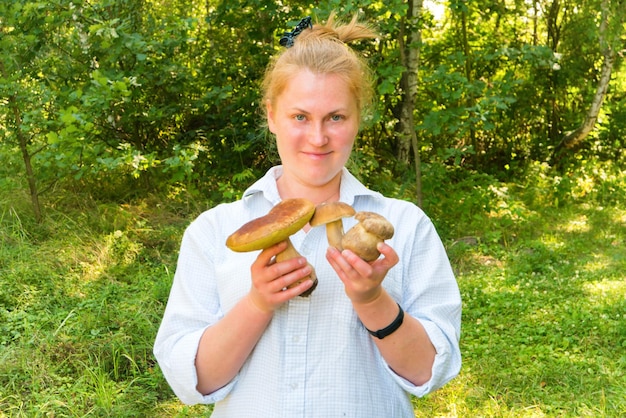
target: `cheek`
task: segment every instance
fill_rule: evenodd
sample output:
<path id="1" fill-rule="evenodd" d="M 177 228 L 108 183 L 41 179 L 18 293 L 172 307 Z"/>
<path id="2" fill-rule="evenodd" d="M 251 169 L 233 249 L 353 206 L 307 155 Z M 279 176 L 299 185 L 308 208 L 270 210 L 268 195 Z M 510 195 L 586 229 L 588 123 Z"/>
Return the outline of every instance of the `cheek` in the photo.
<path id="1" fill-rule="evenodd" d="M 347 142 L 342 146 L 342 152 L 348 157 L 352 151 L 354 143 L 354 140 Z"/>
<path id="2" fill-rule="evenodd" d="M 281 141 L 284 145 L 295 144 L 300 140 L 303 135 L 304 129 L 302 129 L 300 125 L 291 121 L 283 121 L 274 124 L 274 131 L 271 131 L 276 135 L 277 141 Z"/>
<path id="3" fill-rule="evenodd" d="M 297 147 L 298 139 L 297 135 L 294 135 L 294 130 L 289 130 L 279 129 L 277 133 L 275 133 L 275 138 L 277 150 L 282 159 L 286 157 L 294 151 Z"/>
<path id="4" fill-rule="evenodd" d="M 335 132 L 335 136 L 341 143 L 341 148 L 346 148 L 351 149 L 355 141 L 356 136 L 358 133 L 358 128 L 351 125 L 343 126 Z"/>

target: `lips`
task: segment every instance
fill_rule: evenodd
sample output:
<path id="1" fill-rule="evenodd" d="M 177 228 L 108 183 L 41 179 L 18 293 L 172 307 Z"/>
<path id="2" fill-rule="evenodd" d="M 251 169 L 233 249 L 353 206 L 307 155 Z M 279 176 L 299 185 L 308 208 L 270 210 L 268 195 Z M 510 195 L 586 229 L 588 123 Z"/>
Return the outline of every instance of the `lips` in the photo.
<path id="1" fill-rule="evenodd" d="M 303 152 L 304 155 L 309 158 L 315 160 L 321 160 L 325 158 L 331 154 L 333 152 L 318 153 L 320 152 Z"/>

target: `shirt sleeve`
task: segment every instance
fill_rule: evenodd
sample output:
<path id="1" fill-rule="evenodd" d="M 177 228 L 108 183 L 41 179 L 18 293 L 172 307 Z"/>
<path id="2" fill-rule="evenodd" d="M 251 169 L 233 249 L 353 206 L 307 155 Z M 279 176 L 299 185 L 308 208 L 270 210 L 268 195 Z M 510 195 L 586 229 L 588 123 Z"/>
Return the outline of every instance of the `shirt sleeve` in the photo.
<path id="1" fill-rule="evenodd" d="M 223 315 L 220 309 L 218 296 L 214 281 L 208 279 L 214 271 L 211 258 L 212 244 L 216 241 L 210 238 L 210 224 L 207 219 L 201 215 L 186 230 L 181 244 L 177 267 L 165 312 L 154 345 L 154 354 L 165 377 L 174 392 L 182 402 L 188 404 L 213 403 L 224 398 L 231 391 L 236 379 L 217 391 L 205 396 L 196 390 L 197 380 L 195 360 L 200 339 L 205 329 L 219 320 Z"/>
<path id="2" fill-rule="evenodd" d="M 431 379 L 423 385 L 417 386 L 398 375 L 386 365 L 396 381 L 408 392 L 416 396 L 421 397 L 441 387 L 459 373 L 461 366 L 461 355 L 459 345 L 461 321 L 461 301 L 459 289 L 444 247 L 430 219 L 418 209 L 417 224 L 413 230 L 414 236 L 404 242 L 399 259 L 404 260 L 403 271 L 404 276 L 401 303 L 406 312 L 420 321 L 436 350 Z"/>

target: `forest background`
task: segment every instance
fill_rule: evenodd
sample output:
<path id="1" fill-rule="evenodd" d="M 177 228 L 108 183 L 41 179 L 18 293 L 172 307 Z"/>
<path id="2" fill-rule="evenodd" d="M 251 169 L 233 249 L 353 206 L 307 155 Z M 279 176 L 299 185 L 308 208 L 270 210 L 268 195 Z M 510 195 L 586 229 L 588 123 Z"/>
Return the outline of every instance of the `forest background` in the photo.
<path id="1" fill-rule="evenodd" d="M 278 38 L 307 14 L 324 21 L 332 9 L 348 20 L 356 11 L 382 33 L 380 40 L 357 44 L 376 72 L 377 103 L 357 141 L 349 168 L 372 189 L 419 204 L 435 222 L 450 255 L 464 299 L 462 348 L 465 362 L 460 376 L 442 390 L 414 402 L 416 416 L 618 416 L 626 415 L 626 154 L 625 0 L 359 1 L 292 2 L 188 0 L 14 0 L 0 5 L 0 416 L 205 416 L 212 408 L 183 406 L 173 397 L 150 352 L 175 269 L 178 244 L 185 226 L 200 212 L 220 202 L 232 200 L 278 160 L 272 139 L 259 122 L 259 81 L 270 56 L 279 49 Z"/>

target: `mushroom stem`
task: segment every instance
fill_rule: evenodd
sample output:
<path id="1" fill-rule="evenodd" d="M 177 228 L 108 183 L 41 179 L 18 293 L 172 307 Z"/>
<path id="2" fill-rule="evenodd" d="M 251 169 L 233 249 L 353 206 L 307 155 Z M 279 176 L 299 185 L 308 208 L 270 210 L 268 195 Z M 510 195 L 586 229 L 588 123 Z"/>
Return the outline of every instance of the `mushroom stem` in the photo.
<path id="1" fill-rule="evenodd" d="M 327 223 L 326 228 L 327 238 L 329 245 L 335 248 L 340 251 L 342 251 L 343 247 L 341 242 L 344 235 L 343 224 L 341 219 L 333 222 Z"/>
<path id="2" fill-rule="evenodd" d="M 342 239 L 344 234 L 342 218 L 354 216 L 355 212 L 354 208 L 348 204 L 343 202 L 338 201 L 336 202 L 323 203 L 316 206 L 314 215 L 312 217 L 309 222 L 312 227 L 322 225 L 326 225 L 326 232 L 328 243 L 331 246 L 341 251 L 343 250 Z"/>
<path id="3" fill-rule="evenodd" d="M 301 255 L 296 249 L 289 238 L 288 237 L 285 241 L 287 242 L 287 248 L 278 254 L 277 253 L 276 260 L 278 262 L 288 260 L 293 258 L 300 257 Z"/>
<path id="4" fill-rule="evenodd" d="M 286 261 L 294 258 L 301 257 L 301 255 L 296 249 L 289 238 L 286 239 L 287 244 L 287 248 L 278 254 L 276 256 L 276 262 Z M 312 265 L 307 262 L 307 263 L 311 268 L 311 274 L 292 284 L 289 288 L 297 285 L 308 279 L 312 280 L 313 284 L 311 288 L 299 295 L 307 298 L 311 294 L 316 287 L 318 282 L 315 271 Z"/>

